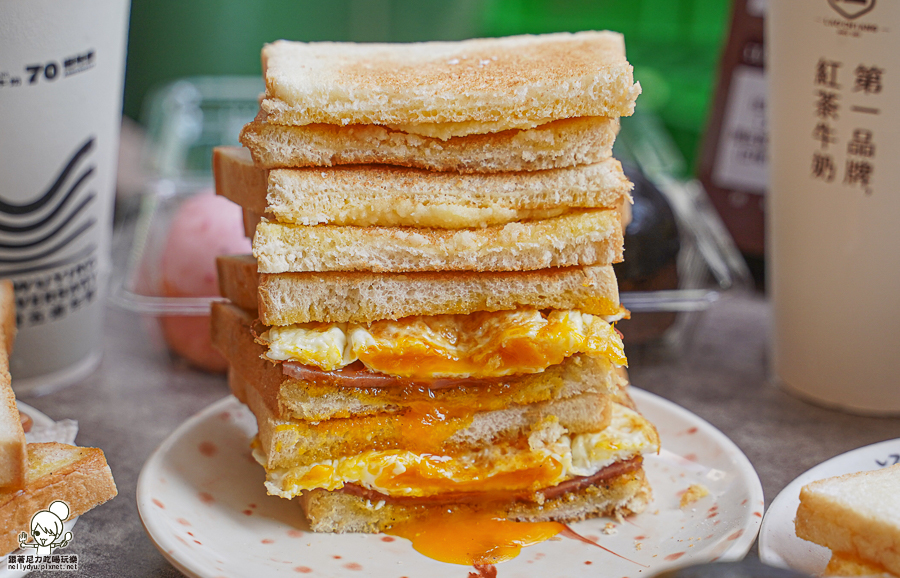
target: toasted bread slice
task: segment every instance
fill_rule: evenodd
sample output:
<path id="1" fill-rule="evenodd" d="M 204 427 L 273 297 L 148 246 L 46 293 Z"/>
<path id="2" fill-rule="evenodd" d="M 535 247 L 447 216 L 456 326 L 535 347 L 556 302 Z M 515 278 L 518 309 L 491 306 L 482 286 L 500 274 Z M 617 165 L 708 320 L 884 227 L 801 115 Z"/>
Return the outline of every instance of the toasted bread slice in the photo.
<path id="1" fill-rule="evenodd" d="M 0 340 L 4 344 L 0 350 L 0 490 L 16 490 L 24 487 L 27 464 L 26 440 L 14 392 L 11 386 L 11 378 L 9 370 L 9 358 L 15 336 L 15 315 L 14 292 L 12 282 L 4 279 L 0 284 Z"/>
<path id="2" fill-rule="evenodd" d="M 28 465 L 25 488 L 20 491 L 0 491 L 0 555 L 4 555 L 18 548 L 18 534 L 28 530 L 31 517 L 38 511 L 46 509 L 52 501 L 61 500 L 68 505 L 70 518 L 81 514 L 117 496 L 117 489 L 103 452 L 95 448 L 85 448 L 56 443 L 28 443 Z"/>
<path id="3" fill-rule="evenodd" d="M 265 114 L 259 114 L 255 120 L 244 127 L 240 136 L 241 143 L 250 150 L 255 164 L 261 168 L 268 169 L 376 163 L 441 171 L 456 171 L 462 173 L 489 173 L 503 171 L 528 171 L 559 168 L 596 163 L 609 158 L 619 126 L 618 119 L 603 117 L 584 117 L 554 121 L 528 130 L 510 130 L 491 134 L 454 137 L 447 140 L 411 134 L 376 125 L 348 125 L 314 124 L 303 126 L 284 126 L 267 123 Z"/>
<path id="4" fill-rule="evenodd" d="M 512 310 L 521 307 L 540 309 L 576 309 L 593 315 L 614 316 L 622 313 L 613 266 L 592 266 L 508 272 L 423 272 L 413 273 L 319 272 L 258 274 L 256 260 L 251 256 L 225 256 L 216 259 L 221 294 L 243 309 L 258 310 L 260 321 L 266 325 L 286 325 L 316 321 L 339 322 L 368 322 L 384 319 L 396 319 L 415 315 L 466 314 L 478 311 Z"/>
<path id="5" fill-rule="evenodd" d="M 245 236 L 249 239 L 253 239 L 255 235 L 257 226 L 264 219 L 273 220 L 273 215 L 265 213 L 258 213 L 250 209 L 243 209 L 242 212 L 244 231 Z M 614 208 L 619 213 L 622 229 L 625 230 L 630 222 L 631 218 L 631 205 L 632 201 L 630 195 L 621 196 L 618 203 Z M 541 210 L 528 213 L 528 217 L 520 220 L 529 220 L 544 219 L 571 213 L 572 209 L 562 208 L 557 209 Z M 463 227 L 443 226 L 449 224 L 445 220 L 442 225 L 434 228 L 443 229 L 460 229 Z M 474 227 L 476 229 L 482 227 L 482 224 Z M 523 212 L 519 215 L 524 215 L 527 213 Z M 511 220 L 502 222 L 515 222 Z"/>
<path id="6" fill-rule="evenodd" d="M 260 273 L 275 273 L 313 271 L 365 271 L 388 272 L 433 271 L 508 271 L 531 270 L 578 265 L 607 265 L 622 260 L 623 234 L 619 214 L 614 210 L 593 209 L 571 212 L 554 218 L 475 229 L 452 230 L 391 227 L 358 227 L 285 225 L 264 220 L 257 227 L 252 251 L 257 260 Z"/>
<path id="7" fill-rule="evenodd" d="M 257 226 L 264 219 L 272 220 L 273 216 L 263 213 L 258 213 L 250 209 L 242 209 L 242 218 L 245 236 L 252 241 L 255 235 Z"/>
<path id="8" fill-rule="evenodd" d="M 326 224 L 364 226 L 399 226 L 449 228 L 476 228 L 522 220 L 544 218 L 562 213 L 567 208 L 616 208 L 631 188 L 617 160 L 610 159 L 594 164 L 570 168 L 539 171 L 464 175 L 382 165 L 353 165 L 325 168 L 281 169 L 263 170 L 254 166 L 247 150 L 236 147 L 217 147 L 214 151 L 213 162 L 217 192 L 257 215 L 267 214 L 279 222 L 306 225 Z"/>
<path id="9" fill-rule="evenodd" d="M 25 483 L 25 475 L 27 464 L 26 440 L 14 393 L 10 385 L 10 375 L 8 369 L 8 359 L 5 350 L 0 350 L 0 396 L 0 491 L 21 489 Z"/>
<path id="10" fill-rule="evenodd" d="M 884 568 L 894 574 L 900 575 L 900 555 L 895 546 L 900 540 L 900 470 L 900 464 L 882 469 L 843 475 L 812 482 L 801 489 L 800 501 L 795 520 L 796 536 L 816 543 L 844 556 Z"/>
<path id="11" fill-rule="evenodd" d="M 255 342 L 251 329 L 255 320 L 253 314 L 227 303 L 214 303 L 212 307 L 212 321 L 213 343 L 230 362 L 230 375 L 239 375 L 244 383 L 250 384 L 259 391 L 270 407 L 277 408 L 280 417 L 314 421 L 343 417 L 374 415 L 387 412 L 403 412 L 418 404 L 425 403 L 456 414 L 461 406 L 473 411 L 490 411 L 503 409 L 513 404 L 528 405 L 549 400 L 566 398 L 585 393 L 610 394 L 620 400 L 626 382 L 606 358 L 579 355 L 568 358 L 561 364 L 550 367 L 541 373 L 513 376 L 488 384 L 438 389 L 398 387 L 371 388 L 361 387 L 343 387 L 321 379 L 297 379 L 284 376 L 280 365 L 261 359 L 266 347 Z M 243 400 L 242 391 L 236 390 L 235 396 Z"/>
<path id="12" fill-rule="evenodd" d="M 612 32 L 581 32 L 444 42 L 401 44 L 309 43 L 281 41 L 264 46 L 262 57 L 267 93 L 261 105 L 277 124 L 304 125 L 313 123 L 402 125 L 415 131 L 418 126 L 449 123 L 453 126 L 418 128 L 418 132 L 450 136 L 531 127 L 549 120 L 586 116 L 622 116 L 631 114 L 641 87 L 633 82 L 631 66 L 626 62 L 623 36 Z"/>
<path id="13" fill-rule="evenodd" d="M 17 406 L 15 396 L 10 385 L 10 377 L 6 352 L 0 349 L 0 365 L 7 366 L 0 369 L 0 490 L 15 490 L 20 489 L 24 486 L 27 463 L 26 441 L 21 419 Z"/>
<path id="14" fill-rule="evenodd" d="M 469 511 L 481 511 L 519 521 L 534 522 L 551 521 L 572 522 L 598 516 L 622 517 L 643 511 L 653 496 L 642 467 L 587 486 L 563 492 L 559 495 L 542 501 L 525 501 L 513 499 L 503 502 L 442 503 L 433 499 L 423 499 L 419 505 L 412 500 L 397 502 L 381 500 L 374 496 L 360 496 L 340 491 L 331 492 L 319 489 L 304 492 L 299 499 L 313 531 L 344 533 L 350 532 L 379 533 L 408 520 L 434 515 L 442 511 L 462 512 Z"/>
<path id="15" fill-rule="evenodd" d="M 244 208 L 262 214 L 266 211 L 266 195 L 268 190 L 270 171 L 256 167 L 248 149 L 235 146 L 218 146 L 213 149 L 212 163 L 216 194 L 226 197 Z"/>
<path id="16" fill-rule="evenodd" d="M 475 411 L 471 408 L 458 408 L 458 415 L 446 415 L 425 406 L 401 413 L 385 413 L 362 417 L 338 418 L 313 422 L 279 417 L 277 408 L 271 408 L 256 388 L 249 384 L 235 382 L 244 379 L 234 372 L 230 382 L 233 389 L 242 388 L 247 404 L 257 419 L 259 442 L 267 458 L 267 467 L 274 468 L 299 466 L 321 461 L 359 454 L 363 451 L 401 449 L 437 455 L 467 451 L 481 451 L 492 446 L 527 446 L 529 436 L 545 428 L 561 426 L 568 435 L 599 431 L 608 425 L 610 419 L 611 397 L 603 394 L 587 393 L 560 400 L 553 400 L 526 405 L 513 405 L 500 410 Z"/>

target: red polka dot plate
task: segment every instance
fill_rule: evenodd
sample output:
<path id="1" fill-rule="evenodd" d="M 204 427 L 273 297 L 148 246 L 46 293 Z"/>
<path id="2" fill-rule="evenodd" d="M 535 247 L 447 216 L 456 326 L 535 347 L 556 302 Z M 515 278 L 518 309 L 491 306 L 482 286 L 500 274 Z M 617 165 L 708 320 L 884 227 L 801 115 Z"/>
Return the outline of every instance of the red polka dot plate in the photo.
<path id="1" fill-rule="evenodd" d="M 149 536 L 166 558 L 184 574 L 201 578 L 284 576 L 427 578 L 475 576 L 569 576 L 601 572 L 617 578 L 649 576 L 668 568 L 715 560 L 739 560 L 748 552 L 758 533 L 764 505 L 760 481 L 748 458 L 722 433 L 692 413 L 660 397 L 634 388 L 631 394 L 639 409 L 658 427 L 664 450 L 658 455 L 645 458 L 645 467 L 655 498 L 645 512 L 620 522 L 604 518 L 570 524 L 574 533 L 523 549 L 519 557 L 491 568 L 468 568 L 435 561 L 416 552 L 406 540 L 382 535 L 354 534 L 311 534 L 299 505 L 265 493 L 263 469 L 251 458 L 250 441 L 256 430 L 255 418 L 233 396 L 220 400 L 185 422 L 155 451 L 143 468 L 137 488 L 138 510 Z M 681 508 L 682 495 L 692 486 L 704 486 L 710 493 Z M 596 546 L 591 540 L 628 559 L 624 560 Z"/>

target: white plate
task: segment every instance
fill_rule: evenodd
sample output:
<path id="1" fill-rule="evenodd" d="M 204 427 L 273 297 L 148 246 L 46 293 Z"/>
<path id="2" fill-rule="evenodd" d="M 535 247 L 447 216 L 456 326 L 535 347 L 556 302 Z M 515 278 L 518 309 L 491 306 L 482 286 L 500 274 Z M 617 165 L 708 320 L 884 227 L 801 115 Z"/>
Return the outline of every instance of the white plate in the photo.
<path id="1" fill-rule="evenodd" d="M 18 409 L 23 413 L 27 414 L 32 420 L 32 431 L 36 428 L 50 428 L 54 426 L 55 422 L 45 414 L 34 408 L 22 402 L 17 401 Z M 19 578 L 28 574 L 28 571 L 15 570 L 9 570 L 7 563 L 7 555 L 0 557 L 0 578 Z M 71 531 L 78 519 L 78 516 L 64 522 L 64 531 Z M 28 554 L 23 550 L 15 550 L 12 554 Z M 26 432 L 26 441 L 30 442 L 33 441 L 30 434 Z M 29 528 L 21 528 L 26 532 Z"/>
<path id="2" fill-rule="evenodd" d="M 813 575 L 821 575 L 830 557 L 830 550 L 797 537 L 794 528 L 794 519 L 799 503 L 799 496 L 802 486 L 816 480 L 844 474 L 876 469 L 897 463 L 900 459 L 900 439 L 894 439 L 859 448 L 832 458 L 816 466 L 799 476 L 782 490 L 770 506 L 765 516 L 760 534 L 759 554 L 762 561 L 772 565 L 793 569 Z"/>
<path id="3" fill-rule="evenodd" d="M 167 559 L 186 575 L 207 578 L 230 576 L 288 576 L 455 577 L 466 575 L 466 567 L 437 562 L 415 552 L 407 540 L 380 535 L 310 533 L 300 507 L 290 502 L 264 493 L 264 470 L 251 458 L 249 444 L 257 428 L 250 412 L 232 396 L 215 403 L 184 423 L 157 449 L 144 466 L 137 487 L 138 509 L 148 534 Z M 600 571 L 615 578 L 647 576 L 667 568 L 708 561 L 742 559 L 756 538 L 764 505 L 759 477 L 743 453 L 722 433 L 692 413 L 654 395 L 633 388 L 632 395 L 640 410 L 658 427 L 665 451 L 644 461 L 655 499 L 644 513 L 614 525 L 604 517 L 570 525 L 574 531 L 633 561 L 620 559 L 591 544 L 565 537 L 525 548 L 517 558 L 497 566 L 505 578 L 516 576 L 569 576 Z M 711 493 L 684 510 L 679 508 L 680 495 L 694 483 L 705 485 Z"/>

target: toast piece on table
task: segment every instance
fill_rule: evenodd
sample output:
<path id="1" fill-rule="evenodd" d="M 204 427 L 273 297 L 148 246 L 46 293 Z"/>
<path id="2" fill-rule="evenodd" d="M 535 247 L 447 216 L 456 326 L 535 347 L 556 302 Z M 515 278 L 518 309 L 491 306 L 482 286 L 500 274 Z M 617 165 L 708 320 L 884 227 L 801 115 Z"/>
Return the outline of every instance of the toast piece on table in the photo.
<path id="1" fill-rule="evenodd" d="M 0 352 L 0 490 L 14 490 L 24 487 L 27 461 L 26 441 L 21 418 L 16 403 L 15 395 L 11 385 L 11 378 L 9 370 L 9 357 L 14 341 L 16 324 L 13 286 L 11 280 L 2 280 L 0 284 L 0 341 L 4 345 Z"/>
<path id="2" fill-rule="evenodd" d="M 871 565 L 879 566 L 896 575 L 900 575 L 900 553 L 896 546 L 900 541 L 900 464 L 881 469 L 843 475 L 812 482 L 801 489 L 800 502 L 795 520 L 797 536 L 830 549 L 841 558 L 854 560 Z"/>
<path id="3" fill-rule="evenodd" d="M 117 496 L 117 489 L 103 452 L 95 448 L 85 448 L 52 442 L 28 444 L 28 464 L 25 487 L 17 491 L 0 491 L 0 555 L 5 555 L 19 547 L 18 536 L 21 531 L 27 531 L 33 514 L 48 507 L 51 502 L 58 500 L 66 502 L 69 508 L 69 518 L 77 516 Z"/>

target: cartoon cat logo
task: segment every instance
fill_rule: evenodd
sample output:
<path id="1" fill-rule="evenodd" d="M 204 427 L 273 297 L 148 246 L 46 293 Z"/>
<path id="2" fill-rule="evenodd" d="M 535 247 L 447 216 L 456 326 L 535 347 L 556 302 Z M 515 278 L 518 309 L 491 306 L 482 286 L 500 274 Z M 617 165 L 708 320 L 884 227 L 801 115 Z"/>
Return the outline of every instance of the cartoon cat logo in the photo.
<path id="1" fill-rule="evenodd" d="M 65 548 L 72 539 L 72 532 L 63 532 L 64 528 L 63 523 L 69 514 L 69 507 L 65 502 L 57 500 L 51 503 L 47 510 L 39 511 L 32 516 L 30 526 L 32 542 L 27 542 L 28 536 L 26 532 L 21 532 L 19 536 L 19 546 L 24 549 L 29 548 L 36 549 L 36 556 L 51 556 L 53 549 Z"/>

